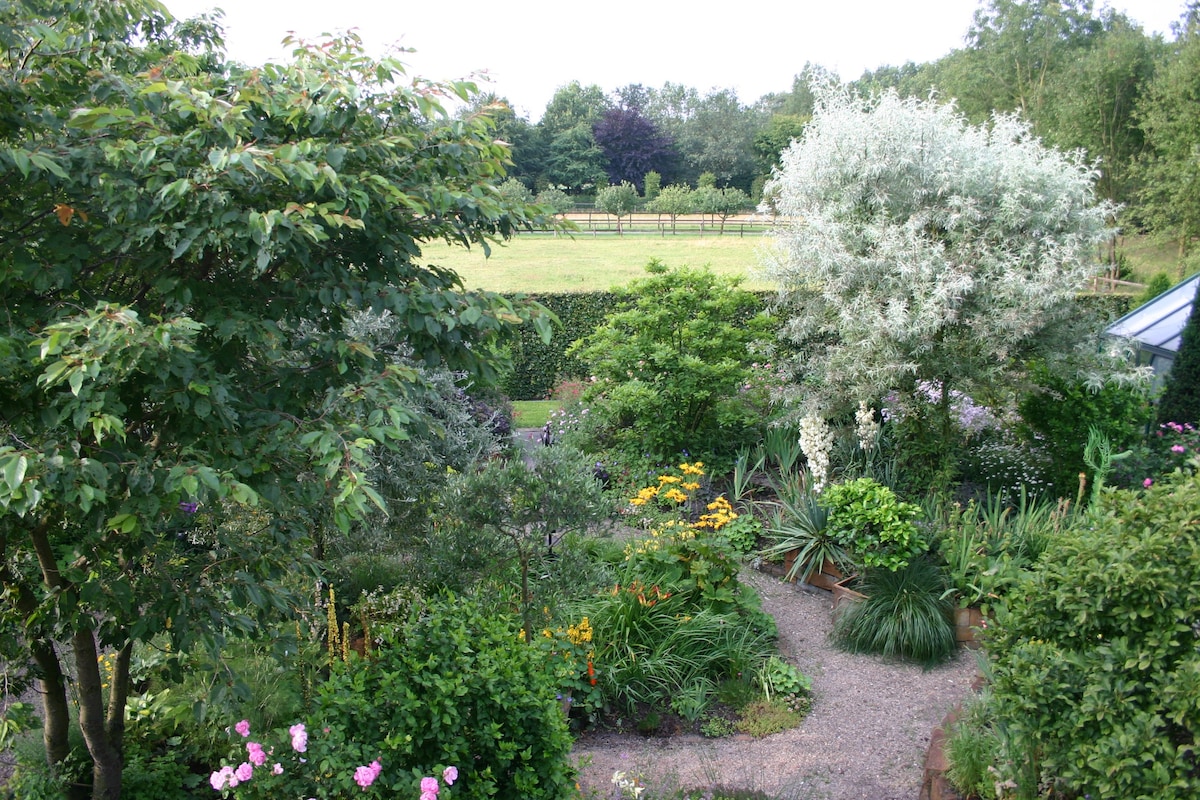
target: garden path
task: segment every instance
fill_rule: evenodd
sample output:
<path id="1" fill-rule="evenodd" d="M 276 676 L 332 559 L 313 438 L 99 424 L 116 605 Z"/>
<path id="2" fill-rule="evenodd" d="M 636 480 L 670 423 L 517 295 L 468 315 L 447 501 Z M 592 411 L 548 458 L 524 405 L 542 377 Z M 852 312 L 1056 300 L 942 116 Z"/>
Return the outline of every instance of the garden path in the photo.
<path id="1" fill-rule="evenodd" d="M 931 670 L 837 650 L 830 644 L 831 602 L 828 592 L 783 582 L 766 574 L 745 570 L 742 578 L 761 593 L 764 610 L 776 619 L 782 654 L 813 680 L 813 710 L 799 728 L 756 740 L 743 736 L 711 740 L 695 736 L 655 738 L 605 733 L 583 736 L 572 752 L 581 764 L 581 785 L 603 797 L 612 797 L 611 775 L 619 770 L 640 778 L 649 788 L 648 797 L 668 796 L 676 789 L 728 788 L 761 791 L 778 800 L 917 800 L 923 779 L 923 762 L 931 733 L 950 709 L 968 695 L 978 669 L 974 652 L 961 650 L 953 661 Z"/>

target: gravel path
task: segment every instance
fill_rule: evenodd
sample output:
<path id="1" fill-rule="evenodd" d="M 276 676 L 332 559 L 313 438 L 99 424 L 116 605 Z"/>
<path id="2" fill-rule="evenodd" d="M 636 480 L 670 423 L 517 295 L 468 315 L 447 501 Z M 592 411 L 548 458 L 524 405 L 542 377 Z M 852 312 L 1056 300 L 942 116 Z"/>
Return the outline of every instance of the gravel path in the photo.
<path id="1" fill-rule="evenodd" d="M 814 708 L 800 728 L 756 740 L 743 736 L 713 740 L 692 736 L 656 739 L 614 734 L 584 736 L 573 751 L 581 766 L 583 789 L 595 789 L 601 797 L 611 796 L 613 771 L 622 770 L 641 778 L 655 796 L 679 789 L 721 787 L 761 791 L 780 800 L 917 800 L 923 779 L 923 763 L 931 732 L 954 705 L 968 695 L 977 670 L 974 652 L 962 650 L 952 662 L 932 670 L 837 651 L 830 643 L 831 612 L 828 592 L 784 583 L 769 575 L 746 571 L 742 577 L 761 593 L 764 609 L 776 619 L 782 654 L 813 680 Z"/>

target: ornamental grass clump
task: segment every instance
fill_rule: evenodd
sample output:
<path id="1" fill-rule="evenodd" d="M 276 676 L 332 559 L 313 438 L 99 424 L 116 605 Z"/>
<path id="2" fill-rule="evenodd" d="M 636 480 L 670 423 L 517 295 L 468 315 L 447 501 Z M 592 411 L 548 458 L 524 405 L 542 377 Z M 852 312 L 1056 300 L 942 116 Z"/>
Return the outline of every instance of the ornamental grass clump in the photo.
<path id="1" fill-rule="evenodd" d="M 855 653 L 875 653 L 886 657 L 911 660 L 928 667 L 949 659 L 955 653 L 956 643 L 952 621 L 953 603 L 945 596 L 946 582 L 940 569 L 928 558 L 916 558 L 898 570 L 874 569 L 865 573 L 858 588 L 867 598 L 843 606 L 836 619 L 833 634 L 838 646 Z"/>

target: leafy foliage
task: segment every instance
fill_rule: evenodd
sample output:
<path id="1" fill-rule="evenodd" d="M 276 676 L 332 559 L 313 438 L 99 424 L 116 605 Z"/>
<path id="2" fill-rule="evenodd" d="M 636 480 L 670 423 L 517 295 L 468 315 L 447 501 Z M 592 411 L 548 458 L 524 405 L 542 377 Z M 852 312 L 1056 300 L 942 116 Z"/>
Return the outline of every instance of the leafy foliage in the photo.
<path id="1" fill-rule="evenodd" d="M 739 281 L 692 269 L 668 269 L 652 261 L 650 277 L 615 290 L 620 305 L 594 333 L 573 345 L 569 353 L 577 354 L 588 362 L 597 381 L 589 386 L 587 399 L 606 415 L 617 447 L 638 454 L 646 452 L 658 458 L 670 458 L 685 448 L 694 453 L 734 453 L 746 431 L 757 422 L 737 403 L 738 390 L 749 374 L 752 346 L 767 337 L 770 323 L 766 315 L 759 313 L 755 296 L 738 288 Z"/>
<path id="2" fill-rule="evenodd" d="M 157 3 L 125 0 L 102 5 L 70 1 L 43 15 L 39 4 L 6 5 L 3 14 L 0 176 L 23 189 L 0 200 L 0 294 L 5 311 L 0 336 L 0 395 L 5 412 L 0 450 L 4 612 L 26 627 L 25 640 L 47 681 L 47 741 L 51 761 L 63 759 L 67 713 L 60 661 L 48 641 L 71 641 L 82 729 L 95 765 L 93 790 L 99 798 L 119 793 L 123 711 L 131 646 L 169 627 L 174 647 L 218 646 L 228 627 L 243 630 L 290 609 L 288 576 L 307 569 L 301 550 L 309 530 L 332 523 L 343 529 L 382 501 L 367 478 L 373 449 L 399 447 L 415 417 L 411 398 L 422 382 L 408 358 L 494 379 L 498 338 L 538 310 L 527 303 L 463 290 L 453 273 L 419 263 L 421 241 L 440 239 L 482 245 L 532 223 L 539 212 L 505 202 L 492 184 L 503 175 L 509 151 L 495 140 L 486 115 L 454 120 L 436 103 L 438 95 L 471 96 L 471 84 L 438 85 L 407 77 L 399 61 L 369 59 L 354 36 L 296 47 L 293 63 L 250 70 L 221 63 L 218 31 L 203 23 L 175 27 Z M 375 348 L 346 324 L 358 314 L 393 314 L 401 333 Z M 102 695 L 96 657 L 103 647 L 119 653 L 113 691 Z M 227 524 L 262 508 L 255 530 Z"/>
<path id="3" fill-rule="evenodd" d="M 1045 148 L 1016 117 L 1001 117 L 989 128 L 973 127 L 951 107 L 885 93 L 868 100 L 833 85 L 819 90 L 817 108 L 803 138 L 782 155 L 783 166 L 768 189 L 781 213 L 801 221 L 781 233 L 768 270 L 783 288 L 784 338 L 796 346 L 794 401 L 821 405 L 836 413 L 862 400 L 872 404 L 893 390 L 915 405 L 922 386 L 937 386 L 940 392 L 926 436 L 943 462 L 951 460 L 954 435 L 949 406 L 955 390 L 974 396 L 998 393 L 1027 359 L 1040 354 L 1052 359 L 1074 354 L 1077 335 L 1063 336 L 1079 318 L 1074 294 L 1096 269 L 1091 253 L 1109 233 L 1104 224 L 1112 209 L 1094 200 L 1094 170 L 1077 154 L 1067 155 Z"/>
<path id="4" fill-rule="evenodd" d="M 829 512 L 825 528 L 829 535 L 849 553 L 852 560 L 865 567 L 894 572 L 906 567 L 911 559 L 926 550 L 926 545 L 913 521 L 921 511 L 916 505 L 899 501 L 892 490 L 866 477 L 829 487 L 820 497 L 819 502 Z"/>
<path id="5" fill-rule="evenodd" d="M 645 175 L 652 171 L 669 176 L 674 173 L 676 155 L 671 138 L 659 131 L 655 123 L 634 106 L 621 105 L 609 108 L 594 126 L 593 135 L 608 160 L 607 175 L 613 183 L 629 182 L 640 190 L 644 188 Z"/>
<path id="6" fill-rule="evenodd" d="M 375 753 L 387 770 L 382 777 L 401 776 L 388 784 L 395 793 L 412 793 L 411 776 L 404 776 L 405 769 L 427 775 L 456 764 L 460 774 L 453 796 L 473 799 L 497 797 L 559 798 L 574 796 L 574 774 L 568 762 L 571 741 L 559 702 L 555 698 L 556 687 L 541 650 L 524 643 L 514 623 L 485 613 L 470 600 L 445 597 L 401 625 L 368 660 L 353 659 L 337 669 L 318 691 L 312 728 L 325 728 L 361 749 L 364 757 Z"/>
<path id="7" fill-rule="evenodd" d="M 994 702 L 990 710 L 1012 743 L 1017 771 L 1035 782 L 1044 777 L 1074 796 L 1184 798 L 1200 792 L 1194 752 L 1199 735 L 1200 651 L 1197 647 L 1196 609 L 1200 608 L 1200 547 L 1195 510 L 1200 506 L 1200 481 L 1191 475 L 1146 490 L 1106 492 L 1099 506 L 1066 536 L 1051 544 L 1032 573 L 1011 590 L 1007 613 L 1000 613 L 988 646 L 993 675 Z"/>
<path id="8" fill-rule="evenodd" d="M 1145 384 L 1125 385 L 1111 381 L 1100 387 L 1091 387 L 1081 380 L 1050 369 L 1042 362 L 1031 366 L 1030 376 L 1035 386 L 1021 399 L 1018 409 L 1028 437 L 1034 439 L 1052 458 L 1053 470 L 1047 476 L 1059 497 L 1072 497 L 1078 485 L 1078 475 L 1087 471 L 1083 456 L 1089 430 L 1094 427 L 1106 436 L 1116 451 L 1123 450 L 1137 440 L 1151 416 L 1147 388 Z"/>

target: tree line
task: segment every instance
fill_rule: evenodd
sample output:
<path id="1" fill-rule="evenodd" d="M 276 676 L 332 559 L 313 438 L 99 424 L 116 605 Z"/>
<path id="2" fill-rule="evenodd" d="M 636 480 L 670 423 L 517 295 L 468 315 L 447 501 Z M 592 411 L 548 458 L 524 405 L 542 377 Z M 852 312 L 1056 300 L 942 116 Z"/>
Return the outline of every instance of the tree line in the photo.
<path id="1" fill-rule="evenodd" d="M 1200 131 L 1200 1 L 1186 2 L 1170 36 L 1150 35 L 1130 17 L 1087 0 L 983 0 L 965 36 L 964 46 L 935 61 L 881 67 L 847 83 L 867 96 L 892 89 L 903 97 L 930 97 L 953 103 L 972 123 L 986 122 L 998 114 L 1019 113 L 1044 142 L 1064 150 L 1083 149 L 1098 168 L 1097 194 L 1121 206 L 1124 228 L 1159 232 L 1177 243 L 1183 259 L 1200 231 L 1200 162 L 1194 155 Z M 515 114 L 501 97 L 485 94 L 466 113 L 488 108 L 497 116 L 497 135 L 513 147 L 512 177 L 536 194 L 547 190 L 591 197 L 606 186 L 627 183 L 651 200 L 661 186 L 700 187 L 702 175 L 715 187 L 737 189 L 757 201 L 782 152 L 813 117 L 813 84 L 837 78 L 819 64 L 805 63 L 789 90 L 745 102 L 730 88 L 704 93 L 670 81 L 659 88 L 630 84 L 607 94 L 598 86 L 571 82 L 559 88 L 536 123 Z"/>

